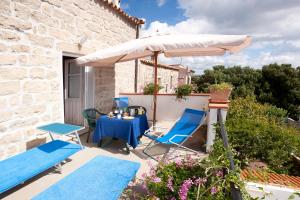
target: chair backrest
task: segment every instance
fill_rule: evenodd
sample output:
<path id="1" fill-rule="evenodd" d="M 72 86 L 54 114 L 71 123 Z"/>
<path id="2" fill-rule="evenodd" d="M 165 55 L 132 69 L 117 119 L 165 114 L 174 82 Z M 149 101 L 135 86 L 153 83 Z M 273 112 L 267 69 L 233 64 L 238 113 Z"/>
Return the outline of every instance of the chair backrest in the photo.
<path id="1" fill-rule="evenodd" d="M 118 107 L 119 108 L 124 108 L 128 107 L 129 103 L 128 104 L 129 100 L 128 102 L 128 97 L 120 97 L 112 99 L 114 100 L 114 106 Z"/>
<path id="2" fill-rule="evenodd" d="M 170 144 L 172 143 L 168 141 L 175 135 L 191 135 L 195 132 L 197 128 L 201 126 L 203 122 L 206 115 L 206 112 L 204 111 L 186 108 L 184 112 L 181 117 L 174 125 L 169 131 L 162 137 L 157 140 L 163 143 Z M 176 137 L 171 141 L 178 143 L 176 144 L 180 144 L 183 142 L 188 138 L 184 137 Z"/>
<path id="3" fill-rule="evenodd" d="M 98 119 L 96 118 L 102 114 L 103 113 L 100 113 L 97 109 L 93 108 L 88 108 L 90 109 L 85 109 L 82 113 L 83 117 L 87 120 L 88 124 L 90 127 L 94 127 L 96 119 Z"/>

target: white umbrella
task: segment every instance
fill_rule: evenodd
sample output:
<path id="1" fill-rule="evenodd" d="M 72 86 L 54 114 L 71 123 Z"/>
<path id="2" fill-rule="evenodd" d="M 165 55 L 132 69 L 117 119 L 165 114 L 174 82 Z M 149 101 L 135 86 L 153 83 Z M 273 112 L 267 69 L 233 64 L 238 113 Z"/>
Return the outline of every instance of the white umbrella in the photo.
<path id="1" fill-rule="evenodd" d="M 154 56 L 154 66 L 155 70 L 154 75 L 154 84 L 156 89 L 157 83 L 157 60 L 158 54 L 162 53 L 167 57 L 201 56 L 220 56 L 225 54 L 226 52 L 235 53 L 249 45 L 251 41 L 251 37 L 244 35 L 207 35 L 209 34 L 201 35 L 193 35 L 179 34 L 177 35 L 161 35 L 135 39 L 106 49 L 100 50 L 91 54 L 77 58 L 77 64 L 82 65 L 99 67 L 104 66 L 111 66 L 118 62 L 124 62 L 150 56 Z M 156 103 L 157 91 L 155 90 L 153 99 L 154 103 L 153 121 L 155 124 L 156 116 Z"/>

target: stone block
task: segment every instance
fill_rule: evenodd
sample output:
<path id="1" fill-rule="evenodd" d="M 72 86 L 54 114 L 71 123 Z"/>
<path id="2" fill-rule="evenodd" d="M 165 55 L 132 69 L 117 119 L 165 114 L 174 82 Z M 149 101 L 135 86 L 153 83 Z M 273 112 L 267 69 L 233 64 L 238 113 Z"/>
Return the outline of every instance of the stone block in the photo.
<path id="1" fill-rule="evenodd" d="M 48 17 L 52 17 L 53 10 L 53 6 L 46 3 L 42 3 L 42 8 L 41 6 L 42 13 L 48 16 Z"/>
<path id="2" fill-rule="evenodd" d="M 32 12 L 31 13 L 31 18 L 35 21 L 39 23 L 42 23 L 49 26 L 54 27 L 59 27 L 59 20 L 57 19 L 52 18 L 54 17 L 50 17 L 38 11 L 34 11 Z"/>
<path id="3" fill-rule="evenodd" d="M 44 113 L 45 113 L 46 109 L 46 105 L 45 104 L 43 105 L 35 105 L 31 106 L 21 107 L 15 111 L 15 115 L 18 116 L 18 117 L 23 119 L 24 118 L 29 118 L 33 116 L 34 115 L 38 115 Z"/>
<path id="4" fill-rule="evenodd" d="M 16 148 L 20 145 L 16 144 L 9 144 L 6 150 L 6 154 L 9 156 L 12 156 L 17 154 L 18 152 L 18 148 Z"/>
<path id="5" fill-rule="evenodd" d="M 51 36 L 59 40 L 69 41 L 72 37 L 72 34 L 70 32 L 56 28 L 49 28 L 48 32 L 49 36 Z"/>
<path id="6" fill-rule="evenodd" d="M 58 73 L 54 70 L 50 70 L 46 72 L 46 78 L 50 80 L 58 77 Z"/>
<path id="7" fill-rule="evenodd" d="M 0 42 L 0 52 L 5 52 L 8 48 L 5 44 L 1 44 Z"/>
<path id="8" fill-rule="evenodd" d="M 27 106 L 32 105 L 34 102 L 33 95 L 31 94 L 26 94 L 22 95 L 22 105 Z"/>
<path id="9" fill-rule="evenodd" d="M 30 80 L 25 82 L 24 81 L 23 87 L 23 91 L 27 93 L 37 93 L 49 91 L 49 83 L 48 85 L 47 81 L 39 80 Z"/>
<path id="10" fill-rule="evenodd" d="M 17 17 L 21 19 L 25 20 L 29 19 L 31 14 L 30 14 L 31 12 L 29 8 L 24 5 L 19 3 L 15 3 L 15 13 L 16 17 Z"/>
<path id="11" fill-rule="evenodd" d="M 56 80 L 52 81 L 51 82 L 51 91 L 58 91 L 60 86 L 60 82 L 58 81 L 54 81 Z"/>
<path id="12" fill-rule="evenodd" d="M 34 67 L 35 68 L 31 68 L 29 72 L 29 77 L 34 78 L 38 78 L 42 79 L 45 78 L 45 70 L 44 68 L 40 68 Z"/>
<path id="13" fill-rule="evenodd" d="M 43 66 L 43 67 L 52 65 L 54 59 L 50 57 L 34 55 L 30 56 L 20 55 L 22 56 L 18 56 L 19 63 L 24 66 Z"/>
<path id="14" fill-rule="evenodd" d="M 34 94 L 35 102 L 37 102 L 41 104 L 44 103 L 50 102 L 51 98 L 51 96 L 47 93 L 36 93 L 38 94 Z"/>
<path id="15" fill-rule="evenodd" d="M 11 10 L 10 8 L 11 2 L 8 0 L 1 0 L 0 3 L 0 13 L 3 15 L 9 15 L 11 14 Z"/>
<path id="16" fill-rule="evenodd" d="M 5 122 L 12 119 L 13 116 L 13 112 L 11 111 L 1 111 L 0 119 L 0 123 Z"/>
<path id="17" fill-rule="evenodd" d="M 57 7 L 61 7 L 61 4 L 64 2 L 60 0 L 42 0 L 40 1 L 45 2 L 51 5 L 53 5 Z"/>
<path id="18" fill-rule="evenodd" d="M 18 81 L 1 81 L 0 84 L 0 96 L 3 95 L 4 95 L 14 94 L 20 91 L 20 82 Z"/>
<path id="19" fill-rule="evenodd" d="M 62 7 L 65 11 L 74 16 L 75 16 L 79 15 L 80 11 L 80 10 L 79 8 L 75 6 L 71 3 L 67 1 L 63 1 L 62 3 Z"/>
<path id="20" fill-rule="evenodd" d="M 42 35 L 47 33 L 47 27 L 44 25 L 40 24 L 39 26 L 38 24 L 37 33 Z"/>
<path id="21" fill-rule="evenodd" d="M 0 65 L 12 65 L 16 64 L 17 60 L 17 57 L 14 55 L 7 55 L 3 54 L 1 55 L 0 56 Z"/>
<path id="22" fill-rule="evenodd" d="M 7 98 L 5 97 L 0 97 L 0 112 L 2 110 L 6 110 L 7 108 L 7 104 L 8 106 L 7 102 Z"/>
<path id="23" fill-rule="evenodd" d="M 49 37 L 45 37 L 32 34 L 27 34 L 28 38 L 33 44 L 48 48 L 52 48 L 54 44 L 54 39 L 53 39 Z"/>
<path id="24" fill-rule="evenodd" d="M 19 35 L 13 32 L 5 30 L 0 30 L 0 38 L 1 40 L 14 41 L 19 41 L 20 39 Z"/>
<path id="25" fill-rule="evenodd" d="M 22 31 L 31 29 L 32 28 L 32 24 L 30 22 L 22 20 L 19 19 L 14 17 L 10 17 L 2 16 L 0 14 L 0 27 L 4 28 L 5 29 L 22 30 Z"/>
<path id="26" fill-rule="evenodd" d="M 65 12 L 61 9 L 59 9 L 55 8 L 53 12 L 53 16 L 60 20 L 61 20 L 66 23 L 73 23 L 74 21 L 74 20 L 73 16 L 66 12 Z"/>
<path id="27" fill-rule="evenodd" d="M 12 107 L 19 106 L 20 104 L 20 95 L 18 94 L 14 95 L 11 95 L 9 98 L 9 106 Z"/>
<path id="28" fill-rule="evenodd" d="M 87 2 L 83 0 L 76 0 L 78 1 L 74 1 L 74 5 L 83 10 L 88 10 L 89 6 L 88 2 Z"/>
<path id="29" fill-rule="evenodd" d="M 41 1 L 39 0 L 15 0 L 15 2 L 18 2 L 26 6 L 27 7 L 31 8 L 35 10 L 38 10 L 39 9 L 41 5 Z"/>
<path id="30" fill-rule="evenodd" d="M 15 53 L 26 53 L 30 51 L 30 46 L 26 45 L 14 45 L 10 47 L 11 51 Z"/>

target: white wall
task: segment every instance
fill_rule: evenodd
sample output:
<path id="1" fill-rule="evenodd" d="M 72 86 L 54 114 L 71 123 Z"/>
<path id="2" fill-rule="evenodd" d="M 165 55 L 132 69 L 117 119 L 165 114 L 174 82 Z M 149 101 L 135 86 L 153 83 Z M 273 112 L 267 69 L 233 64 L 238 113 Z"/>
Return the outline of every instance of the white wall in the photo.
<path id="1" fill-rule="evenodd" d="M 268 200 L 285 200 L 289 199 L 290 196 L 296 192 L 300 192 L 299 190 L 297 190 L 290 188 L 279 186 L 268 185 L 251 182 L 247 182 L 246 185 L 246 189 L 252 197 L 257 198 L 261 198 L 265 196 L 265 199 Z M 299 198 L 297 195 L 293 195 L 295 196 L 294 200 L 300 200 L 300 196 Z"/>
<path id="2" fill-rule="evenodd" d="M 158 121 L 173 121 L 179 118 L 183 112 L 185 108 L 189 108 L 201 110 L 208 110 L 208 102 L 209 96 L 205 94 L 201 95 L 196 95 L 188 96 L 186 100 L 178 101 L 175 95 L 166 94 L 166 95 L 160 93 L 157 97 L 157 117 L 156 117 Z M 147 110 L 147 114 L 148 120 L 152 120 L 153 112 L 153 95 L 129 94 L 122 94 L 119 96 L 127 96 L 129 99 L 129 105 L 137 105 L 144 106 Z"/>

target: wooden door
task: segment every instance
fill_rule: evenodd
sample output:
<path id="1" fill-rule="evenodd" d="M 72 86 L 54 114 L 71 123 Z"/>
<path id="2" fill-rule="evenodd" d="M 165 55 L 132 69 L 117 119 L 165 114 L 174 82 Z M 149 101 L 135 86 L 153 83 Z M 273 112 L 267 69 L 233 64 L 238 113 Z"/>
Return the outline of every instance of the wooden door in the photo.
<path id="1" fill-rule="evenodd" d="M 84 106 L 84 67 L 79 67 L 76 63 L 74 59 L 67 59 L 65 60 L 64 61 L 64 103 L 65 123 L 67 123 L 77 125 L 83 125 L 84 120 L 83 119 L 82 113 Z"/>

